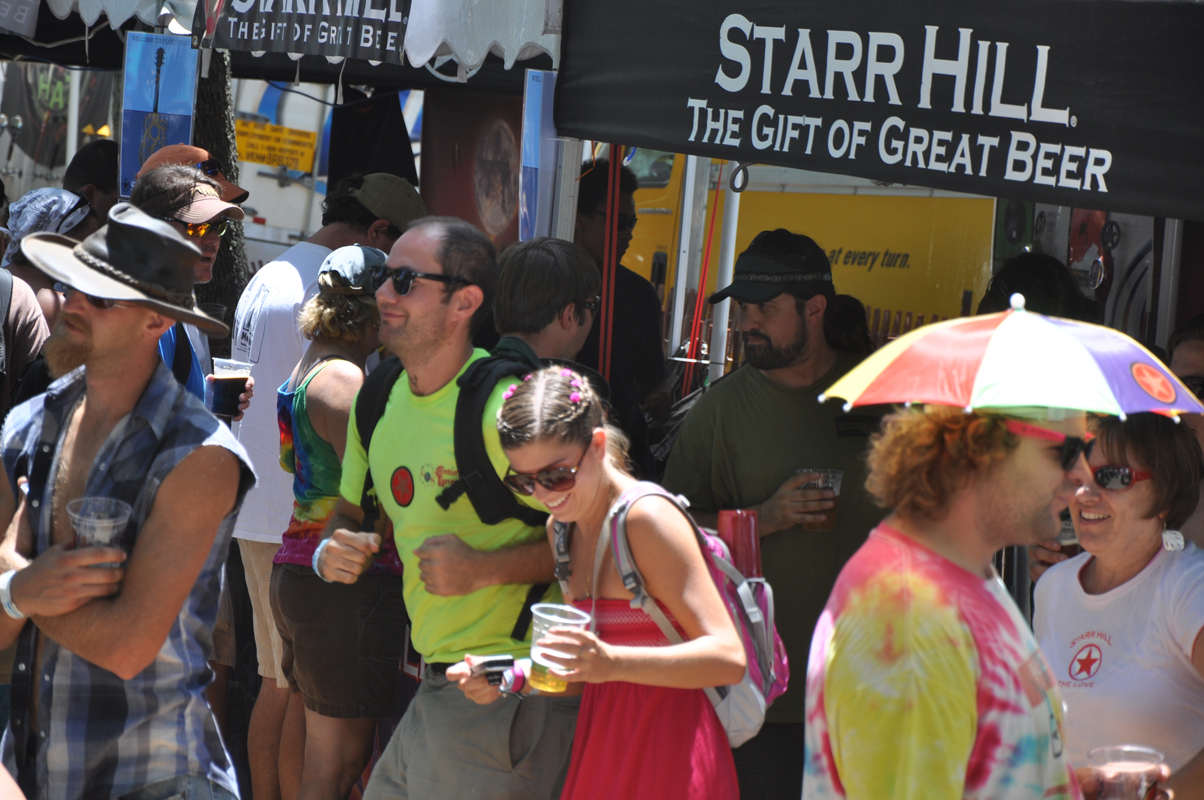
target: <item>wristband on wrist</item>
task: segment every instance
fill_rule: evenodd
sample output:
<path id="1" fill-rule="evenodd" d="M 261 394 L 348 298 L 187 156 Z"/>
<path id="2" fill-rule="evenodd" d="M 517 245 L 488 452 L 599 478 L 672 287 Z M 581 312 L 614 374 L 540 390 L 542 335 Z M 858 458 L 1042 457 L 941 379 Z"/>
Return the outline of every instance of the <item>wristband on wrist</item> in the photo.
<path id="1" fill-rule="evenodd" d="M 17 571 L 18 570 L 9 570 L 0 575 L 0 605 L 9 617 L 16 620 L 21 620 L 27 617 L 15 604 L 12 599 L 11 592 L 11 582 Z"/>
<path id="2" fill-rule="evenodd" d="M 319 565 L 321 556 L 326 546 L 330 543 L 331 539 L 325 539 L 316 547 L 312 557 L 311 564 L 313 570 L 317 576 L 327 583 L 333 582 L 324 576 L 321 571 Z"/>

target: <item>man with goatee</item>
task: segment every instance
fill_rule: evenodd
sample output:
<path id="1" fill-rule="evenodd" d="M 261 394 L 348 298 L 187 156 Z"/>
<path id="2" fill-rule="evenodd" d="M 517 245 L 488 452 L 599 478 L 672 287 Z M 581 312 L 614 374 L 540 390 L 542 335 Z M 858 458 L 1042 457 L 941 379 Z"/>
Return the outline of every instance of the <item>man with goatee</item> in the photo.
<path id="1" fill-rule="evenodd" d="M 4 428 L 2 458 L 8 481 L 0 482 L 0 522 L 7 530 L 0 552 L 0 648 L 17 640 L 10 723 L 3 736 L 3 761 L 28 798 L 125 797 L 153 800 L 175 796 L 238 797 L 234 770 L 205 700 L 220 575 L 239 505 L 255 479 L 245 453 L 229 431 L 176 381 L 158 354 L 158 339 L 178 321 L 194 324 L 208 334 L 227 335 L 227 327 L 197 309 L 191 290 L 201 252 L 170 226 L 125 203 L 116 205 L 106 225 L 80 243 L 49 233 L 29 235 L 20 245 L 30 261 L 65 288 L 65 303 L 44 352 L 56 380 L 48 391 L 13 409 Z M 77 537 L 73 500 L 100 497 L 124 502 L 130 514 L 108 546 L 91 546 Z"/>

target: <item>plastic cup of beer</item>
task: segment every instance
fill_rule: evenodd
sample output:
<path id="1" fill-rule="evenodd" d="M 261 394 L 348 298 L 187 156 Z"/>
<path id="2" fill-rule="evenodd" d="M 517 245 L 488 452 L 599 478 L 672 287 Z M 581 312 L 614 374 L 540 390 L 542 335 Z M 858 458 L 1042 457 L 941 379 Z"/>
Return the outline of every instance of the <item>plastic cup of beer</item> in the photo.
<path id="1" fill-rule="evenodd" d="M 66 508 L 70 522 L 76 534 L 75 547 L 98 546 L 119 547 L 119 535 L 124 531 L 132 512 L 131 506 L 120 499 L 96 496 L 78 498 L 68 502 Z M 102 568 L 114 568 L 121 567 L 122 563 L 102 563 L 91 566 Z"/>
<path id="2" fill-rule="evenodd" d="M 1099 800 L 1144 800 L 1150 790 L 1162 777 L 1161 768 L 1164 758 L 1162 753 L 1151 748 L 1133 745 L 1120 745 L 1095 748 L 1088 752 L 1088 760 L 1100 783 Z"/>
<path id="3" fill-rule="evenodd" d="M 246 381 L 251 375 L 252 364 L 229 359 L 213 358 L 213 381 L 206 383 L 206 405 L 212 413 L 228 425 L 232 424 L 233 417 L 239 413 L 239 396 L 245 392 Z"/>
<path id="4" fill-rule="evenodd" d="M 1057 541 L 1060 547 L 1060 551 L 1069 558 L 1081 554 L 1083 550 L 1073 526 L 1070 509 L 1066 509 L 1060 514 L 1061 526 Z"/>
<path id="5" fill-rule="evenodd" d="M 805 468 L 796 470 L 796 475 L 810 474 L 816 477 L 797 488 L 807 490 L 831 490 L 835 496 L 832 500 L 833 507 L 824 511 L 824 520 L 818 527 L 811 529 L 818 531 L 831 531 L 835 530 L 839 498 L 843 476 L 843 470 L 822 468 Z"/>
<path id="6" fill-rule="evenodd" d="M 591 615 L 567 605 L 546 603 L 532 605 L 533 619 L 533 628 L 531 654 L 532 666 L 532 674 L 529 680 L 531 686 L 541 691 L 557 693 L 564 692 L 568 686 L 568 682 L 550 672 L 549 669 L 559 669 L 563 666 L 547 658 L 546 653 L 569 656 L 573 653 L 564 653 L 553 648 L 539 646 L 539 641 L 545 637 L 552 627 L 566 627 L 585 629 L 591 621 Z"/>

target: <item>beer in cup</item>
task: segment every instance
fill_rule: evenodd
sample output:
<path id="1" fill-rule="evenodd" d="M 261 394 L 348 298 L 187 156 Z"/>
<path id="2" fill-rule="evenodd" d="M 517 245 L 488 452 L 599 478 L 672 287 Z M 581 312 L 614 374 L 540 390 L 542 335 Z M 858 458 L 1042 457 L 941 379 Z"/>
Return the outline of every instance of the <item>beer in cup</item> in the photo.
<path id="1" fill-rule="evenodd" d="M 1161 768 L 1164 758 L 1163 754 L 1151 748 L 1133 745 L 1121 745 L 1095 748 L 1089 751 L 1088 760 L 1100 783 L 1099 800 L 1145 800 L 1151 788 L 1161 779 Z"/>
<path id="2" fill-rule="evenodd" d="M 131 506 L 120 499 L 96 496 L 79 498 L 69 501 L 66 507 L 70 522 L 76 534 L 75 547 L 98 546 L 119 547 L 119 536 L 124 531 L 132 512 Z M 122 563 L 103 563 L 92 566 L 103 568 L 120 568 Z"/>
<path id="3" fill-rule="evenodd" d="M 822 468 L 804 468 L 795 471 L 799 475 L 808 474 L 815 475 L 813 479 L 801 485 L 798 489 L 809 490 L 831 490 L 836 497 L 832 497 L 833 507 L 822 512 L 824 516 L 824 520 L 819 527 L 812 529 L 819 531 L 831 531 L 835 529 L 839 498 L 843 474 L 843 470 Z"/>
<path id="4" fill-rule="evenodd" d="M 563 654 L 554 648 L 538 646 L 538 642 L 547 635 L 550 629 L 556 627 L 569 627 L 583 629 L 592 621 L 590 615 L 571 606 L 551 603 L 541 603 L 532 606 L 533 620 L 532 646 L 531 650 L 532 673 L 528 680 L 532 687 L 541 691 L 557 693 L 564 692 L 568 685 L 567 681 L 551 673 L 548 669 L 562 669 L 561 665 L 547 658 L 546 653 Z"/>
<path id="5" fill-rule="evenodd" d="M 246 381 L 251 375 L 252 364 L 229 359 L 213 358 L 213 382 L 206 381 L 206 405 L 212 413 L 228 425 L 232 423 L 233 417 L 239 413 L 239 396 L 245 392 Z"/>

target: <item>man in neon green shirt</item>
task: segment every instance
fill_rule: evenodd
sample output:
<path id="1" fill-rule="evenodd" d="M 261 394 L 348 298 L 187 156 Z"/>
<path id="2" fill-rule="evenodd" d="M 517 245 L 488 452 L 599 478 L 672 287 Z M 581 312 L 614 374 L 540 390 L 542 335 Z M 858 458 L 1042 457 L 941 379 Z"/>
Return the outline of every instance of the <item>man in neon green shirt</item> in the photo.
<path id="1" fill-rule="evenodd" d="M 559 792 L 571 748 L 578 698 L 538 697 L 479 705 L 468 699 L 444 673 L 465 655 L 522 654 L 531 644 L 511 637 L 532 585 L 552 581 L 553 562 L 545 531 L 510 518 L 492 526 L 481 523 L 465 495 L 444 510 L 435 499 L 458 475 L 454 454 L 454 419 L 459 390 L 456 380 L 471 363 L 489 354 L 471 347 L 472 333 L 484 317 L 498 276 L 493 244 L 471 225 L 451 218 L 428 218 L 415 224 L 395 245 L 385 266 L 392 271 L 377 290 L 381 341 L 400 357 L 407 368 L 393 387 L 385 410 L 373 433 L 370 454 L 364 453 L 353 412 L 343 466 L 340 505 L 327 528 L 331 536 L 317 557 L 318 572 L 327 580 L 354 583 L 380 547 L 377 534 L 358 532 L 364 515 L 358 504 L 367 475 L 371 474 L 383 512 L 392 520 L 398 552 L 404 564 L 404 588 L 414 644 L 428 662 L 422 686 L 374 770 L 364 798 L 550 798 Z M 480 420 L 489 457 L 500 476 L 508 467 L 493 423 L 511 379 L 498 384 Z M 561 599 L 554 582 L 543 599 L 557 603 Z"/>

